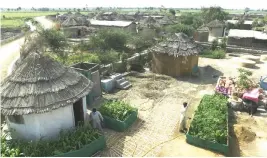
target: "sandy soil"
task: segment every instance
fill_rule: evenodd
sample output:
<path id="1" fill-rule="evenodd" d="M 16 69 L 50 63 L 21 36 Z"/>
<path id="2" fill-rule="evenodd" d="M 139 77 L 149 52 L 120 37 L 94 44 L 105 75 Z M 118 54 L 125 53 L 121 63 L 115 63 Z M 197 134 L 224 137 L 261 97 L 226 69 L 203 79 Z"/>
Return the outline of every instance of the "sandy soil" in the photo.
<path id="1" fill-rule="evenodd" d="M 232 140 L 230 144 L 231 156 L 257 156 L 266 157 L 267 155 L 267 118 L 267 112 L 259 112 L 256 114 L 257 116 L 250 117 L 247 113 L 239 112 L 233 112 L 230 123 L 230 136 Z M 178 156 L 183 155 L 183 151 L 188 150 L 189 146 L 191 148 L 186 156 L 221 156 L 209 151 L 196 151 L 200 148 L 193 149 L 195 148 L 191 146 L 185 143 L 184 138 L 179 138 L 167 144 L 163 147 L 161 152 L 158 156 Z M 219 60 L 214 59 L 200 58 L 199 65 L 203 74 L 205 71 L 204 67 L 208 65 L 217 70 L 217 74 L 229 76 L 237 76 L 238 74 L 237 68 L 241 67 L 235 62 L 236 58 L 228 57 L 227 59 Z M 267 63 L 266 61 L 262 61 L 261 63 L 256 65 L 255 69 L 248 69 L 254 72 L 252 77 L 255 81 L 259 81 L 260 76 L 266 75 Z M 198 104 L 196 104 L 188 109 L 188 116 L 192 117 L 195 109 L 196 109 Z M 202 75 L 201 80 L 205 79 L 209 80 L 206 75 Z M 242 127 L 245 131 L 237 132 Z M 190 122 L 189 120 L 186 125 L 189 126 Z M 249 133 L 246 136 L 246 131 L 249 131 Z M 212 75 L 217 75 L 215 74 L 209 74 Z M 178 147 L 182 150 L 177 149 Z M 255 133 L 255 137 L 253 136 Z"/>
<path id="2" fill-rule="evenodd" d="M 115 132 L 111 130 L 105 129 L 107 140 L 107 149 L 97 154 L 96 156 L 102 156 L 106 157 L 111 156 L 159 156 L 163 157 L 168 156 L 214 156 L 219 157 L 223 155 L 206 150 L 190 145 L 185 142 L 185 136 L 179 133 L 177 129 L 182 102 L 187 101 L 189 104 L 187 115 L 192 118 L 201 98 L 205 94 L 212 94 L 217 80 L 217 76 L 238 76 L 237 68 L 239 67 L 230 56 L 229 58 L 220 60 L 200 58 L 199 63 L 201 74 L 199 78 L 183 77 L 177 79 L 162 75 L 156 75 L 152 73 L 134 73 L 126 78 L 132 83 L 133 87 L 128 90 L 115 92 L 111 94 L 102 95 L 104 98 L 113 99 L 118 99 L 126 101 L 133 105 L 139 109 L 139 120 L 128 130 L 122 133 Z M 231 114 L 230 131 L 231 141 L 230 146 L 231 152 L 231 156 L 267 156 L 266 148 L 267 136 L 267 120 L 263 113 L 258 113 L 259 116 L 250 117 L 245 113 L 236 113 Z M 256 69 L 253 69 L 253 78 L 258 81 L 261 75 L 265 74 L 267 63 L 262 62 L 258 64 Z M 244 129 L 255 135 L 254 137 L 250 138 L 240 132 Z M 189 127 L 191 120 L 187 120 L 187 127 Z"/>

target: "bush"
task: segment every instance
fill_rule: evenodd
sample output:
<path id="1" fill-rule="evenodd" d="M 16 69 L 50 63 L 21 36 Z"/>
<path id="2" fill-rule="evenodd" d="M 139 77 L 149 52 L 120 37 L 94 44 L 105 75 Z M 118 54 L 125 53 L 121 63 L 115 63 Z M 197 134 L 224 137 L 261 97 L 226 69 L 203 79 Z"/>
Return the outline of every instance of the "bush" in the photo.
<path id="1" fill-rule="evenodd" d="M 222 38 L 221 43 L 219 45 L 221 49 L 226 50 L 227 44 L 227 38 L 223 37 L 225 38 Z"/>
<path id="2" fill-rule="evenodd" d="M 100 30 L 95 36 L 91 38 L 89 43 L 90 43 L 91 48 L 95 48 L 100 49 L 98 48 L 105 50 L 109 50 L 113 49 L 120 52 L 124 51 L 126 46 L 127 41 L 129 38 L 129 34 L 125 31 L 117 29 L 102 29 L 104 30 Z"/>
<path id="3" fill-rule="evenodd" d="M 216 59 L 224 59 L 226 55 L 225 51 L 220 49 L 216 49 L 218 50 L 211 50 L 203 51 L 205 52 L 201 54 L 201 57 L 209 58 Z"/>
<path id="4" fill-rule="evenodd" d="M 96 130 L 92 129 L 90 125 L 88 124 L 84 126 L 80 126 L 73 130 L 64 131 L 60 132 L 59 138 L 56 140 L 40 140 L 35 142 L 33 141 L 27 142 L 29 141 L 19 140 L 13 140 L 9 141 L 7 140 L 5 135 L 1 135 L 1 156 L 6 157 L 17 157 L 21 156 L 25 157 L 44 157 L 57 155 L 59 154 L 81 149 L 84 146 L 99 138 L 102 135 Z"/>
<path id="5" fill-rule="evenodd" d="M 137 51 L 141 51 L 150 47 L 155 43 L 154 39 L 156 36 L 156 32 L 153 30 L 148 30 L 146 31 L 141 31 L 137 36 L 133 36 L 132 39 L 131 43 L 136 47 Z"/>
<path id="6" fill-rule="evenodd" d="M 64 64 L 69 66 L 74 64 L 77 63 L 82 62 L 97 63 L 101 63 L 101 62 L 97 54 L 89 53 L 82 53 L 80 54 L 73 54 L 69 55 L 66 59 L 64 59 L 66 61 L 63 61 L 63 59 L 58 57 L 52 54 L 48 54 L 57 61 Z"/>
<path id="7" fill-rule="evenodd" d="M 119 55 L 119 53 L 115 51 L 111 51 L 107 52 L 103 52 L 97 53 L 98 56 L 101 63 L 102 64 L 108 64 L 116 62 L 120 60 Z"/>
<path id="8" fill-rule="evenodd" d="M 202 100 L 196 112 L 195 113 L 194 118 L 190 126 L 189 133 L 190 135 L 206 140 L 219 143 L 222 144 L 227 144 L 228 131 L 227 122 L 228 115 L 227 98 L 221 95 L 216 94 L 214 95 L 205 95 Z"/>
<path id="9" fill-rule="evenodd" d="M 135 112 L 135 109 L 128 104 L 124 102 L 120 101 L 109 101 L 107 102 L 106 102 L 101 106 L 99 110 L 101 113 L 101 114 L 112 118 L 121 121 L 125 121 L 134 110 Z"/>
<path id="10" fill-rule="evenodd" d="M 211 48 L 212 50 L 216 50 L 219 44 L 217 39 L 216 39 L 212 41 L 212 45 Z"/>
<path id="11" fill-rule="evenodd" d="M 189 25 L 179 24 L 175 24 L 177 25 L 171 25 L 166 27 L 165 30 L 169 33 L 177 33 L 182 32 L 188 35 L 188 36 L 192 36 L 194 31 L 194 28 Z"/>

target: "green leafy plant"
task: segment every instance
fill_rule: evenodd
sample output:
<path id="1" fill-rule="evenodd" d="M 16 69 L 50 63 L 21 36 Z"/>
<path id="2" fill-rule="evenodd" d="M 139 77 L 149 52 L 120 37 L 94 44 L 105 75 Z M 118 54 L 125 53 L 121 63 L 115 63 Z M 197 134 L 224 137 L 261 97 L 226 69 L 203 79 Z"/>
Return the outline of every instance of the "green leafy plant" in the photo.
<path id="1" fill-rule="evenodd" d="M 212 42 L 211 50 L 212 48 L 212 50 L 216 50 L 219 44 L 217 39 L 214 39 Z"/>
<path id="2" fill-rule="evenodd" d="M 222 95 L 216 94 L 214 95 L 206 95 L 203 97 L 201 102 L 196 112 L 195 113 L 194 118 L 190 126 L 189 133 L 190 135 L 206 140 L 219 143 L 222 144 L 227 144 L 228 131 L 227 128 L 228 109 L 227 104 L 227 98 Z"/>
<path id="3" fill-rule="evenodd" d="M 1 135 L 1 156 L 4 157 L 17 157 L 21 156 L 32 157 L 43 157 L 52 156 L 72 151 L 81 149 L 84 146 L 99 138 L 102 135 L 96 130 L 91 128 L 90 124 L 85 124 L 87 125 L 77 127 L 76 129 L 63 131 L 60 132 L 58 139 L 54 140 L 42 140 L 36 141 L 14 140 L 7 140 L 7 135 Z"/>
<path id="4" fill-rule="evenodd" d="M 192 36 L 194 31 L 194 28 L 193 27 L 189 25 L 179 24 L 174 24 L 176 25 L 171 25 L 166 27 L 165 30 L 169 33 L 177 33 L 181 32 L 187 34 L 188 36 Z"/>
<path id="5" fill-rule="evenodd" d="M 202 53 L 201 56 L 202 57 L 216 59 L 224 59 L 226 55 L 225 51 L 220 49 L 216 49 L 218 50 L 207 50 Z"/>
<path id="6" fill-rule="evenodd" d="M 110 117 L 117 120 L 124 121 L 126 120 L 133 111 L 135 111 L 135 109 L 133 107 L 126 103 L 121 101 L 108 101 L 104 103 L 99 110 L 102 114 L 103 115 Z"/>
<path id="7" fill-rule="evenodd" d="M 239 73 L 237 84 L 238 87 L 242 89 L 248 89 L 253 86 L 253 82 L 249 79 L 249 76 L 252 76 L 252 72 L 251 71 L 240 68 L 238 69 Z"/>

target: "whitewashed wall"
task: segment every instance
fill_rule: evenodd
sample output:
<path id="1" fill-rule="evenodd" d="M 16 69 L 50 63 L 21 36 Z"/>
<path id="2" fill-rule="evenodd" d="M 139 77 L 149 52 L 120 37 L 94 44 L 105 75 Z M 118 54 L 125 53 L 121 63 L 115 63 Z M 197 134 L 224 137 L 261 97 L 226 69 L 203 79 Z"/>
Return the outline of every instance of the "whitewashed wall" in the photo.
<path id="1" fill-rule="evenodd" d="M 9 127 L 15 129 L 15 134 L 14 136 L 18 138 L 23 138 L 31 140 L 36 140 L 42 138 L 40 137 L 44 137 L 44 139 L 57 136 L 61 129 L 68 129 L 75 126 L 73 110 L 73 106 L 71 104 L 70 106 L 66 106 L 46 113 L 25 115 L 23 116 L 24 120 L 24 124 L 17 124 L 10 122 L 7 118 L 7 123 Z"/>
<path id="2" fill-rule="evenodd" d="M 222 37 L 224 32 L 224 29 L 222 28 L 211 28 L 213 29 L 209 31 L 209 36 L 216 37 Z"/>
<path id="3" fill-rule="evenodd" d="M 84 97 L 82 98 L 83 104 L 84 117 L 85 121 L 87 117 L 87 110 L 86 97 Z"/>

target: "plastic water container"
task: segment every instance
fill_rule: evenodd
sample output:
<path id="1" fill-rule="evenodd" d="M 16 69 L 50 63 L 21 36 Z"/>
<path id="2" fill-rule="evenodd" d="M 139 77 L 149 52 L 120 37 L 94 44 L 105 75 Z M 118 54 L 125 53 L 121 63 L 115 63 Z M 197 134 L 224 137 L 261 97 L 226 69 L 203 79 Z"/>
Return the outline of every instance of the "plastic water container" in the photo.
<path id="1" fill-rule="evenodd" d="M 263 81 L 266 80 L 267 80 L 267 76 L 263 76 L 265 77 L 261 77 L 260 82 L 260 87 L 265 90 L 267 90 L 267 82 Z"/>

